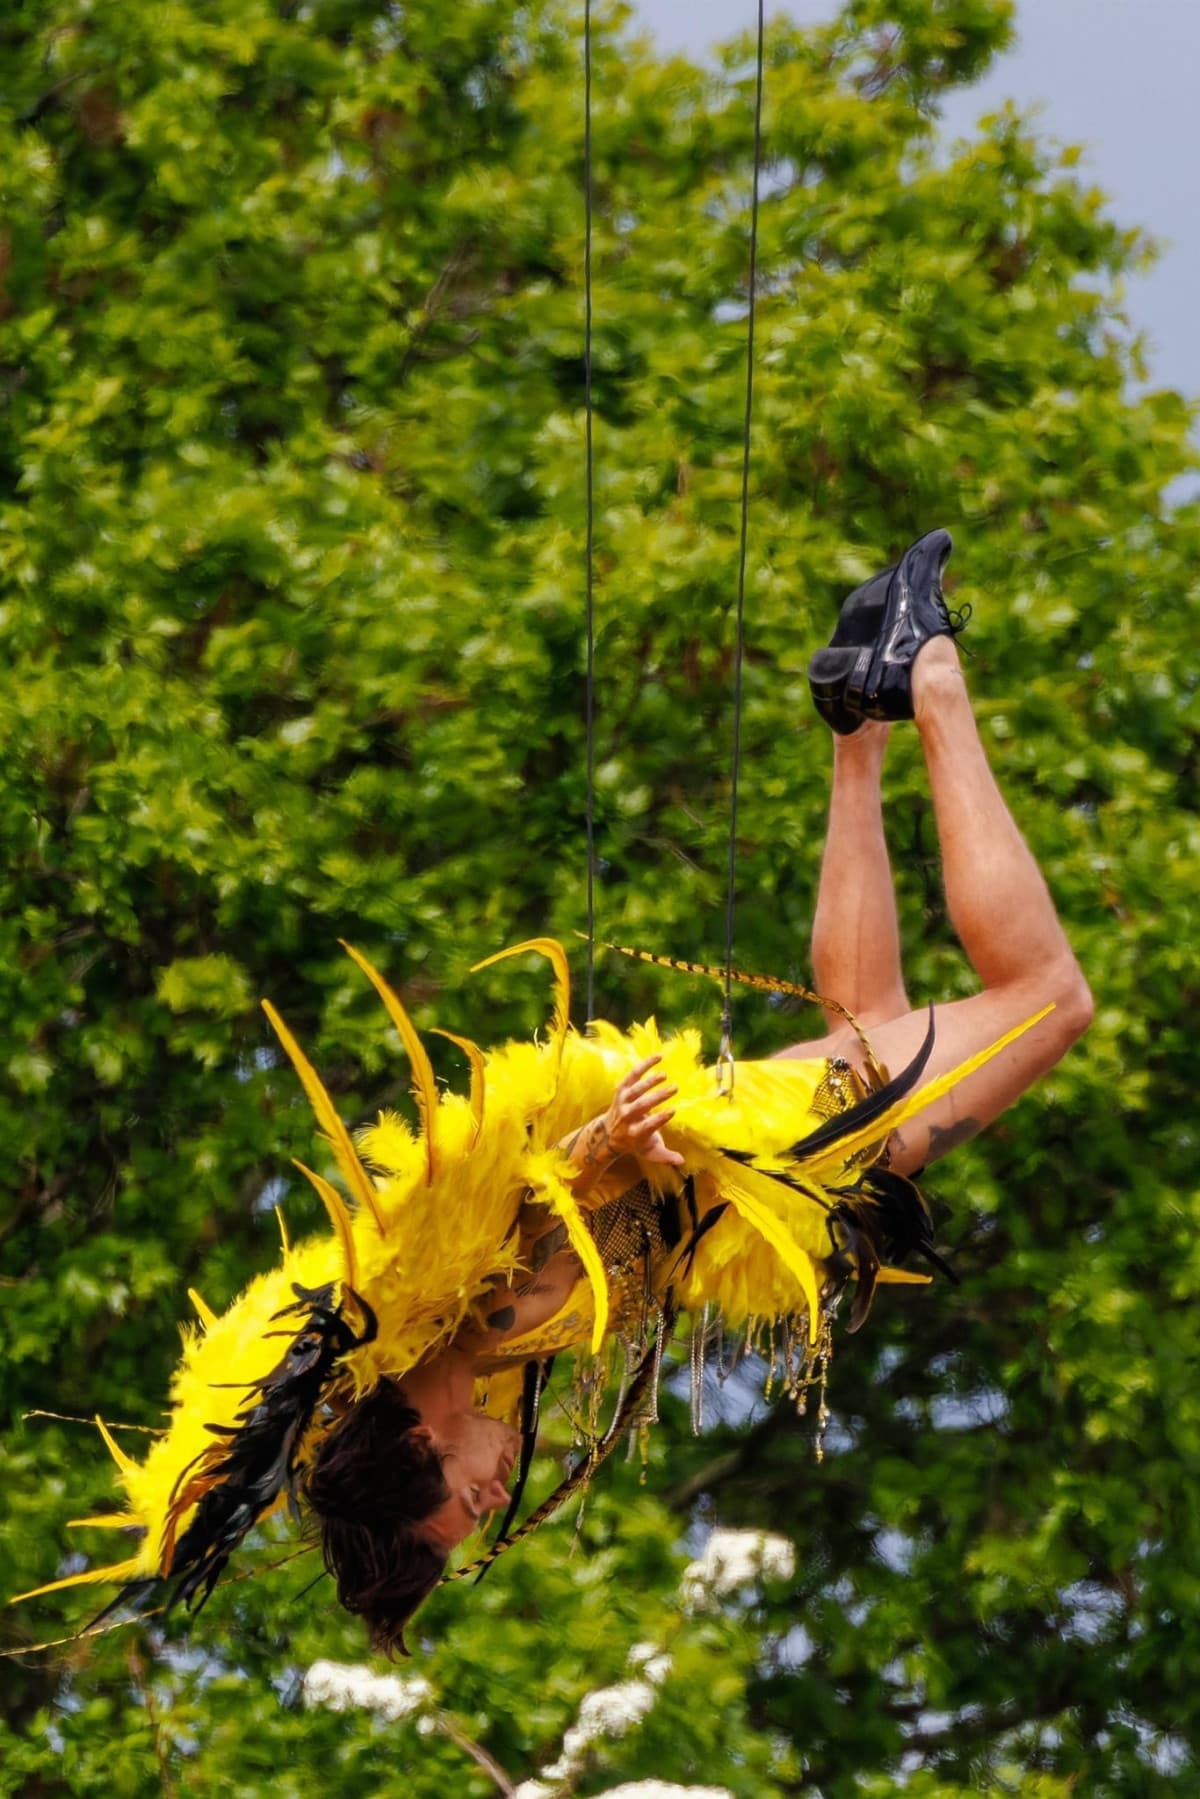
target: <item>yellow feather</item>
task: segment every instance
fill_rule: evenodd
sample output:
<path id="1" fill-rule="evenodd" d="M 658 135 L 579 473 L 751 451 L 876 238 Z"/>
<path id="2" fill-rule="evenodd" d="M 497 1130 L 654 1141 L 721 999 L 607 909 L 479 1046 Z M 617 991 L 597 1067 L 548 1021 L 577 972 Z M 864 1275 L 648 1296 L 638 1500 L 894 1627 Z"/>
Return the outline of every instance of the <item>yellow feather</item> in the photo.
<path id="1" fill-rule="evenodd" d="M 879 1284 L 930 1284 L 933 1277 L 928 1274 L 889 1267 L 881 1266 L 877 1272 L 876 1279 Z"/>
<path id="2" fill-rule="evenodd" d="M 340 1194 L 331 1184 L 295 1158 L 293 1163 L 310 1182 L 321 1198 L 339 1241 L 344 1259 L 346 1285 L 357 1291 L 358 1279 L 351 1220 Z"/>
<path id="3" fill-rule="evenodd" d="M 67 1520 L 67 1528 L 80 1528 L 89 1527 L 109 1529 L 118 1529 L 140 1528 L 139 1520 L 135 1516 L 128 1514 L 97 1514 L 86 1518 Z"/>
<path id="4" fill-rule="evenodd" d="M 95 1422 L 103 1440 L 119 1470 L 125 1475 L 136 1469 L 137 1465 L 119 1446 L 115 1441 L 100 1416 L 96 1415 Z"/>
<path id="5" fill-rule="evenodd" d="M 470 1105 L 474 1122 L 474 1131 L 471 1147 L 475 1148 L 483 1123 L 486 1090 L 485 1057 L 479 1046 L 471 1040 L 444 1029 L 435 1029 L 434 1034 L 450 1041 L 467 1056 L 471 1069 Z"/>
<path id="6" fill-rule="evenodd" d="M 136 1557 L 102 1568 L 89 1570 L 64 1577 L 12 1597 L 7 1603 L 11 1605 L 78 1585 L 97 1584 L 104 1581 L 125 1581 L 141 1573 L 140 1558 Z"/>
<path id="7" fill-rule="evenodd" d="M 130 1510 L 78 1521 L 96 1528 L 142 1528 L 145 1534 L 134 1560 L 36 1590 L 158 1573 L 164 1527 L 186 1473 L 212 1444 L 211 1424 L 235 1426 L 249 1383 L 262 1379 L 278 1362 L 277 1319 L 296 1282 L 309 1289 L 347 1278 L 378 1315 L 378 1338 L 345 1360 L 346 1393 L 359 1398 L 381 1374 L 403 1372 L 454 1339 L 472 1304 L 501 1281 L 519 1278 L 519 1209 L 531 1188 L 562 1220 L 595 1302 L 590 1341 L 599 1348 L 612 1321 L 603 1260 L 584 1224 L 584 1205 L 569 1184 L 567 1161 L 547 1146 L 605 1107 L 621 1075 L 644 1055 L 661 1050 L 663 1071 L 681 1091 L 669 1140 L 684 1151 L 702 1213 L 724 1198 L 731 1210 L 705 1238 L 683 1288 L 688 1304 L 711 1300 L 735 1320 L 783 1316 L 806 1304 L 814 1337 L 829 1243 L 821 1199 L 823 1171 L 837 1170 L 860 1145 L 852 1138 L 805 1162 L 787 1152 L 821 1121 L 813 1101 L 829 1070 L 823 1059 L 741 1065 L 734 1100 L 715 1100 L 695 1032 L 661 1043 L 653 1022 L 626 1032 L 599 1025 L 585 1036 L 568 1028 L 569 972 L 561 946 L 535 938 L 479 965 L 530 952 L 548 957 L 557 977 L 553 1026 L 541 1044 L 508 1043 L 484 1056 L 477 1046 L 446 1032 L 472 1065 L 471 1099 L 427 1093 L 430 1120 L 437 1106 L 437 1155 L 432 1186 L 428 1184 L 429 1121 L 423 1144 L 397 1119 L 384 1116 L 366 1135 L 361 1163 L 326 1091 L 272 1008 L 266 1008 L 340 1161 L 344 1192 L 298 1164 L 320 1195 L 333 1227 L 291 1249 L 285 1241 L 286 1265 L 257 1278 L 220 1318 L 201 1310 L 207 1334 L 189 1328 L 182 1361 L 172 1384 L 172 1425 L 139 1466 L 129 1463 L 102 1425 Z M 864 1142 L 879 1141 L 898 1119 L 917 1113 L 1027 1028 L 904 1100 L 862 1132 Z M 804 1190 L 795 1191 L 729 1158 L 727 1150 L 771 1160 Z M 669 1173 L 644 1164 L 643 1175 L 666 1182 Z M 906 1278 L 901 1271 L 881 1270 L 883 1283 Z"/>
<path id="8" fill-rule="evenodd" d="M 216 1315 L 194 1288 L 188 1288 L 188 1296 L 199 1318 L 202 1325 L 207 1332 L 216 1321 Z"/>
<path id="9" fill-rule="evenodd" d="M 381 1236 L 386 1234 L 373 1187 L 354 1149 L 349 1135 L 319 1077 L 271 1002 L 264 999 L 263 1008 L 295 1068 L 318 1121 L 331 1141 L 338 1164 L 358 1204 L 370 1213 Z"/>
<path id="10" fill-rule="evenodd" d="M 839 1169 L 859 1150 L 874 1142 L 881 1142 L 902 1124 L 921 1112 L 1015 1041 L 1055 1009 L 1053 1005 L 1048 1005 L 1003 1035 L 987 1048 L 898 1101 L 866 1126 L 838 1141 L 809 1165 L 814 1173 Z"/>
<path id="11" fill-rule="evenodd" d="M 550 961 L 555 973 L 555 1009 L 551 1026 L 551 1044 L 556 1078 L 561 1064 L 562 1054 L 569 1023 L 570 1003 L 570 977 L 569 964 L 563 946 L 556 940 L 548 938 L 535 938 L 501 951 L 472 966 L 470 973 L 476 973 L 503 960 L 525 953 L 538 953 Z"/>
<path id="12" fill-rule="evenodd" d="M 288 1230 L 284 1214 L 281 1206 L 277 1205 L 273 1208 L 280 1234 L 282 1255 L 285 1261 L 290 1253 L 291 1247 Z"/>
<path id="13" fill-rule="evenodd" d="M 427 1167 L 427 1185 L 432 1185 L 435 1173 L 433 1129 L 438 1103 L 438 1094 L 432 1066 L 418 1034 L 399 998 L 385 980 L 366 958 L 345 940 L 339 940 L 341 946 L 367 976 L 379 994 L 408 1054 L 412 1071 L 414 1093 L 424 1129 Z"/>
<path id="14" fill-rule="evenodd" d="M 607 1281 L 601 1257 L 585 1224 L 576 1199 L 569 1185 L 548 1170 L 531 1175 L 531 1190 L 542 1195 L 552 1207 L 564 1223 L 572 1249 L 579 1258 L 591 1286 L 595 1308 L 591 1344 L 593 1353 L 599 1352 L 607 1326 L 609 1310 Z"/>
<path id="15" fill-rule="evenodd" d="M 742 1186 L 726 1179 L 722 1181 L 721 1196 L 729 1200 L 739 1215 L 766 1240 L 802 1287 L 808 1311 L 810 1344 L 818 1340 L 820 1307 L 818 1290 L 812 1261 L 808 1254 L 797 1245 L 784 1225 L 764 1203 Z"/>

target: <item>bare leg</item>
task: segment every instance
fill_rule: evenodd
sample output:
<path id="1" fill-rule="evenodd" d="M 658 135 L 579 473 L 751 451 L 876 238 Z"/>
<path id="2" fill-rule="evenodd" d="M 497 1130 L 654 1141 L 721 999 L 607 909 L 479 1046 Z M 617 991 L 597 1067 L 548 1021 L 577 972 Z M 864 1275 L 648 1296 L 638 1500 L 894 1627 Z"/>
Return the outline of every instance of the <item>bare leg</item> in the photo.
<path id="1" fill-rule="evenodd" d="M 892 1138 L 892 1167 L 910 1173 L 968 1138 L 1003 1111 L 1057 1061 L 1086 1028 L 1093 1014 L 1090 993 L 1057 918 L 1047 887 L 997 788 L 979 739 L 954 645 L 949 638 L 936 638 L 920 651 L 913 673 L 914 706 L 928 770 L 938 828 L 949 914 L 984 989 L 973 997 L 936 1008 L 936 1042 L 925 1078 L 950 1070 L 1050 1002 L 1057 1008 L 1051 1015 Z M 926 1014 L 909 1012 L 877 1026 L 871 1034 L 881 1058 L 895 1071 L 912 1058 L 925 1032 Z M 843 1027 L 819 1044 L 798 1046 L 786 1055 L 840 1054 L 858 1060 L 856 1041 Z"/>
<path id="2" fill-rule="evenodd" d="M 893 1019 L 910 1010 L 902 975 L 896 907 L 883 825 L 880 779 L 890 726 L 869 722 L 849 737 L 834 735 L 834 767 L 829 824 L 821 870 L 812 941 L 814 983 L 819 992 L 842 1003 L 867 1025 Z M 834 1013 L 826 1014 L 831 1031 L 839 1028 L 841 1021 Z"/>
<path id="3" fill-rule="evenodd" d="M 976 728 L 959 660 L 952 639 L 941 637 L 924 646 L 914 671 L 914 703 L 934 801 L 948 909 L 961 942 L 985 988 L 1033 984 L 1050 968 L 1075 970 L 1073 954 L 1060 924 L 1044 880 L 1007 807 L 992 774 Z"/>

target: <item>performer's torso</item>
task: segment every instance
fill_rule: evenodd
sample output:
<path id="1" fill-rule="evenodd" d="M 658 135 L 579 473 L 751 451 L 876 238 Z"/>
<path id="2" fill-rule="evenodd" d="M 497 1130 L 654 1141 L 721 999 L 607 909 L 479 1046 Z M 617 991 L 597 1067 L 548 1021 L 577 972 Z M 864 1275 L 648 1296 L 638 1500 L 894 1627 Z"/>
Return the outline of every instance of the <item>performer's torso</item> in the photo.
<path id="1" fill-rule="evenodd" d="M 684 1229 L 680 1222 L 682 1195 L 671 1190 L 657 1196 L 647 1180 L 641 1180 L 605 1199 L 586 1214 L 588 1227 L 603 1260 L 609 1287 L 611 1328 L 618 1334 L 639 1331 L 667 1285 Z M 591 1286 L 577 1259 L 571 1256 L 573 1277 L 565 1301 L 550 1319 L 526 1332 L 507 1336 L 490 1366 L 498 1369 L 555 1354 L 586 1341 L 591 1333 L 595 1307 Z M 522 1207 L 517 1221 L 522 1261 L 536 1278 L 558 1257 L 569 1256 L 565 1228 L 549 1207 L 529 1200 Z"/>

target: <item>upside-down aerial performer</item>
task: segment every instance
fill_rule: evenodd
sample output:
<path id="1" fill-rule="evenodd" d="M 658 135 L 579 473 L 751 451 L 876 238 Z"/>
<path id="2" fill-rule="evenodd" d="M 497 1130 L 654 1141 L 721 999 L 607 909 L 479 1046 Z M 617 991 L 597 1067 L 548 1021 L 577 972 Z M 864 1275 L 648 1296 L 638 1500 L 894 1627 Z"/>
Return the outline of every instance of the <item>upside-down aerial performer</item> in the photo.
<path id="1" fill-rule="evenodd" d="M 664 1345 L 682 1312 L 764 1332 L 799 1390 L 828 1356 L 834 1309 L 849 1280 L 857 1283 L 850 1327 L 861 1324 L 878 1283 L 928 1278 L 894 1265 L 915 1250 L 935 1261 L 927 1210 L 912 1176 L 998 1115 L 1064 1054 L 1088 1023 L 1091 1001 L 1043 880 L 994 782 L 977 733 L 940 581 L 951 539 L 935 530 L 847 599 L 831 643 L 809 665 L 813 700 L 834 734 L 833 794 L 813 931 L 814 980 L 827 1011 L 828 1035 L 765 1061 L 706 1068 L 695 1031 L 663 1039 L 655 1026 L 570 1028 L 567 959 L 558 943 L 542 938 L 499 953 L 541 952 L 555 971 L 555 1016 L 544 1043 L 509 1042 L 487 1052 L 446 1030 L 471 1071 L 466 1095 L 438 1088 L 423 1044 L 389 983 L 354 949 L 350 953 L 377 990 L 410 1061 L 419 1128 L 387 1112 L 353 1138 L 283 1020 L 266 1008 L 314 1108 L 346 1190 L 304 1167 L 328 1211 L 330 1232 L 293 1245 L 219 1317 L 200 1300 L 171 1389 L 171 1422 L 140 1464 L 100 1426 L 118 1467 L 123 1507 L 83 1523 L 135 1534 L 130 1554 L 20 1597 L 78 1584 L 121 1583 L 108 1611 L 203 1602 L 253 1524 L 289 1502 L 315 1518 L 342 1603 L 365 1620 L 374 1647 L 403 1649 L 405 1624 L 485 1513 L 507 1511 L 484 1565 L 583 1480 L 625 1428 L 646 1418 Z M 904 987 L 879 783 L 891 721 L 915 719 L 928 769 L 951 919 L 982 986 L 971 998 L 914 1011 Z M 625 1374 L 614 1418 L 552 1497 L 519 1526 L 513 1521 L 535 1445 L 539 1401 L 553 1357 L 571 1350 L 601 1385 L 613 1347 Z"/>

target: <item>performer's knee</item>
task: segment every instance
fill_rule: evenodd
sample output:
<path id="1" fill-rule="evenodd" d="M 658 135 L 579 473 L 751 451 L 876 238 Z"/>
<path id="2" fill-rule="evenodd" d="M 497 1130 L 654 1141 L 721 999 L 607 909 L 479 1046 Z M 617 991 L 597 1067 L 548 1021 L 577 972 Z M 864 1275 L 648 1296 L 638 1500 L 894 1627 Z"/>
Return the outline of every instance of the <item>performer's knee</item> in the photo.
<path id="1" fill-rule="evenodd" d="M 1089 985 L 1077 962 L 1071 956 L 1056 973 L 1048 997 L 1055 1003 L 1054 1023 L 1062 1038 L 1064 1051 L 1085 1033 L 1094 1018 L 1095 1004 Z"/>

